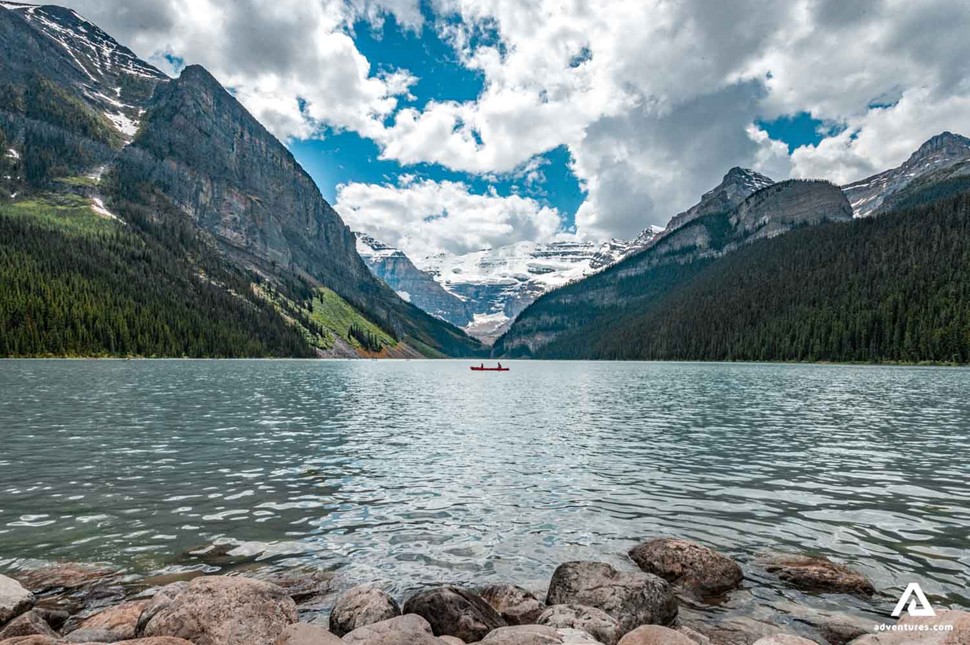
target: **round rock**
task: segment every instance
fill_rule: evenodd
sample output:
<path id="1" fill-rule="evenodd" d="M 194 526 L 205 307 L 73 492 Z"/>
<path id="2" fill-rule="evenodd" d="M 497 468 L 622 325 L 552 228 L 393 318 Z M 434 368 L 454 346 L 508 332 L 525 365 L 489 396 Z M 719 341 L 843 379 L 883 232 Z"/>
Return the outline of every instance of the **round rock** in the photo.
<path id="1" fill-rule="evenodd" d="M 273 645 L 342 645 L 343 641 L 338 636 L 319 626 L 303 623 L 296 623 L 286 627 Z"/>
<path id="2" fill-rule="evenodd" d="M 786 634 L 778 634 L 763 638 L 756 641 L 753 645 L 817 645 L 814 641 L 794 635 Z"/>
<path id="3" fill-rule="evenodd" d="M 560 628 L 568 628 L 582 630 L 591 635 L 596 641 L 609 645 L 615 645 L 620 637 L 620 623 L 614 618 L 598 608 L 581 605 L 570 604 L 568 605 L 553 605 L 547 608 L 537 619 L 537 624 Z"/>
<path id="4" fill-rule="evenodd" d="M 847 593 L 862 596 L 871 596 L 874 592 L 874 585 L 863 575 L 842 564 L 836 563 L 826 558 L 796 555 L 776 555 L 764 561 L 765 569 L 794 587 L 810 592 L 825 593 Z"/>
<path id="5" fill-rule="evenodd" d="M 589 634 L 580 630 L 539 625 L 522 625 L 505 627 L 494 630 L 482 641 L 483 645 L 599 645 L 597 641 Z"/>
<path id="6" fill-rule="evenodd" d="M 57 634 L 44 619 L 43 614 L 35 610 L 30 610 L 15 618 L 4 626 L 0 633 L 0 641 L 16 637 L 27 636 L 39 636 L 56 637 Z"/>
<path id="7" fill-rule="evenodd" d="M 562 564 L 554 572 L 546 599 L 547 604 L 574 604 L 590 606 L 601 610 L 618 620 L 621 635 L 645 624 L 670 625 L 677 617 L 677 604 L 671 588 L 667 582 L 658 576 L 643 572 L 620 572 L 608 564 L 599 562 L 575 561 Z"/>
<path id="8" fill-rule="evenodd" d="M 480 641 L 492 630 L 506 626 L 506 622 L 497 611 L 481 597 L 470 591 L 451 586 L 443 586 L 419 593 L 407 600 L 403 610 L 405 614 L 416 614 L 428 621 L 435 636 L 449 635 L 457 637 L 468 643 Z"/>
<path id="9" fill-rule="evenodd" d="M 339 597 L 329 617 L 329 623 L 330 631 L 338 636 L 342 636 L 360 627 L 390 619 L 401 615 L 400 607 L 392 597 L 381 589 L 373 585 L 359 585 L 348 590 Z"/>
<path id="10" fill-rule="evenodd" d="M 142 612 L 149 602 L 148 600 L 126 602 L 103 610 L 83 620 L 78 626 L 76 632 L 100 630 L 111 635 L 111 642 L 135 638 L 137 625 Z M 72 631 L 70 636 L 76 633 Z M 76 638 L 71 640 L 77 642 Z"/>
<path id="11" fill-rule="evenodd" d="M 629 551 L 629 555 L 642 571 L 657 575 L 691 595 L 701 598 L 719 595 L 738 587 L 743 579 L 742 569 L 734 560 L 714 550 L 690 540 L 674 538 L 656 538 L 640 544 Z"/>
<path id="12" fill-rule="evenodd" d="M 696 645 L 696 643 L 680 632 L 669 628 L 657 625 L 644 625 L 628 633 L 619 641 L 619 645 Z"/>
<path id="13" fill-rule="evenodd" d="M 151 637 L 168 636 L 183 638 L 199 645 L 227 645 L 241 643 L 272 643 L 288 625 L 297 622 L 296 604 L 282 588 L 266 582 L 239 577 L 206 576 L 194 579 L 179 590 L 159 593 L 145 607 L 139 622 L 139 636 Z"/>
<path id="14" fill-rule="evenodd" d="M 0 626 L 31 608 L 35 601 L 34 595 L 16 580 L 0 574 Z"/>
<path id="15" fill-rule="evenodd" d="M 495 609 L 509 625 L 522 625 L 535 623 L 546 606 L 526 589 L 513 585 L 503 584 L 485 587 L 480 592 L 481 597 Z"/>
<path id="16" fill-rule="evenodd" d="M 406 614 L 401 616 L 358 628 L 346 635 L 342 639 L 345 644 L 364 645 L 442 645 L 442 641 L 433 635 L 431 625 L 423 617 L 413 614 Z"/>

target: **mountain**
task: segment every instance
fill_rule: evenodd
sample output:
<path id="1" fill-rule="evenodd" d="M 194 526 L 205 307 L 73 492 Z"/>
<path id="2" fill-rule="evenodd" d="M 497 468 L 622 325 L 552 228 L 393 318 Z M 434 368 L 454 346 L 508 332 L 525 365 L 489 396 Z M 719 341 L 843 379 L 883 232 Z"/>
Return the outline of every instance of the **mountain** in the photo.
<path id="1" fill-rule="evenodd" d="M 465 327 L 473 321 L 473 315 L 469 306 L 465 301 L 443 288 L 430 273 L 418 269 L 403 252 L 362 233 L 357 233 L 357 251 L 372 272 L 391 287 L 400 297 L 439 318 L 460 327 Z"/>
<path id="2" fill-rule="evenodd" d="M 907 195 L 922 192 L 925 187 L 931 184 L 947 184 L 958 190 L 970 184 L 970 139 L 946 131 L 927 141 L 900 166 L 847 185 L 843 189 L 852 207 L 856 217 L 865 217 L 890 210 L 902 204 Z"/>
<path id="3" fill-rule="evenodd" d="M 927 361 L 963 364 L 970 362 L 970 191 L 926 204 L 888 212 L 883 216 L 802 226 L 784 235 L 757 240 L 730 254 L 679 264 L 658 265 L 624 287 L 645 294 L 637 303 L 625 305 L 543 345 L 535 355 L 540 358 L 559 359 L 892 362 L 918 363 Z"/>
<path id="4" fill-rule="evenodd" d="M 94 255 L 116 270 L 109 274 L 78 257 L 65 265 L 82 267 L 74 278 L 93 299 L 91 311 L 105 331 L 96 339 L 84 338 L 69 350 L 75 353 L 130 354 L 148 348 L 150 355 L 202 355 L 217 346 L 220 354 L 245 355 L 461 355 L 479 353 L 481 345 L 459 330 L 406 302 L 372 275 L 356 251 L 356 239 L 289 152 L 202 67 L 188 66 L 177 79 L 169 79 L 71 10 L 6 3 L 0 13 L 0 137 L 6 150 L 1 216 L 9 218 L 18 237 L 2 240 L 3 251 L 17 250 L 21 263 L 49 247 L 64 246 L 66 236 L 82 236 L 84 244 L 103 249 Z M 45 301 L 46 279 L 60 284 L 66 273 L 24 273 L 7 263 L 0 267 L 38 292 L 20 303 L 31 311 L 4 310 L 10 330 L 23 338 L 18 354 L 58 353 L 66 303 Z M 139 313 L 132 319 L 141 329 L 155 319 L 177 328 L 189 319 L 193 329 L 220 311 L 235 322 L 231 344 L 226 336 L 208 343 L 151 343 L 122 332 L 122 305 Z M 96 241 L 103 236 L 124 238 L 124 254 L 143 247 L 142 264 L 120 266 Z M 132 292 L 131 281 L 143 285 L 146 272 L 155 280 L 156 288 Z M 157 332 L 176 339 L 183 333 L 171 327 Z M 33 333 L 38 325 L 57 328 L 39 337 Z M 128 294 L 120 305 L 105 290 Z M 245 311 L 263 311 L 257 326 Z M 181 316 L 166 316 L 165 307 L 184 310 Z M 241 343 L 247 330 L 260 342 Z M 58 261 L 36 256 L 29 264 Z M 0 253 L 6 263 L 14 253 Z"/>
<path id="5" fill-rule="evenodd" d="M 774 238 L 795 229 L 831 221 L 847 221 L 851 219 L 851 208 L 841 190 L 828 182 L 793 180 L 771 184 L 768 179 L 765 186 L 750 193 L 738 203 L 739 196 L 715 190 L 705 194 L 700 203 L 692 209 L 694 217 L 681 217 L 678 226 L 670 225 L 641 251 L 619 262 L 600 273 L 552 292 L 540 298 L 522 312 L 507 332 L 494 345 L 495 354 L 517 356 L 541 353 L 541 349 L 565 334 L 580 334 L 589 325 L 631 314 L 640 306 L 675 286 L 677 282 L 706 261 L 726 255 L 759 240 Z M 732 171 L 724 179 L 731 182 L 739 173 Z M 727 210 L 717 211 L 712 202 L 722 204 Z"/>
<path id="6" fill-rule="evenodd" d="M 41 35 L 55 42 L 63 59 L 52 65 L 51 56 L 45 56 L 43 74 L 55 82 L 72 86 L 89 102 L 106 116 L 124 136 L 129 138 L 135 134 L 145 103 L 150 99 L 156 84 L 169 80 L 167 76 L 153 66 L 141 60 L 129 49 L 121 45 L 98 27 L 70 9 L 49 5 L 42 6 L 11 2 L 0 2 L 0 6 L 22 17 Z M 37 49 L 31 48 L 20 55 Z M 30 67 L 35 68 L 32 60 Z"/>
<path id="7" fill-rule="evenodd" d="M 400 294 L 407 293 L 410 301 L 436 316 L 460 326 L 469 334 L 488 343 L 498 337 L 524 308 L 542 294 L 603 269 L 647 244 L 660 230 L 651 226 L 632 242 L 613 240 L 600 244 L 576 241 L 556 241 L 549 243 L 524 242 L 462 254 L 444 253 L 412 261 L 402 252 L 362 234 L 358 234 L 358 249 L 373 272 Z"/>
<path id="8" fill-rule="evenodd" d="M 739 205 L 742 201 L 755 192 L 774 183 L 772 179 L 755 171 L 738 167 L 734 167 L 728 171 L 719 185 L 704 194 L 698 204 L 672 218 L 666 227 L 668 231 L 678 228 L 706 215 L 725 212 Z"/>

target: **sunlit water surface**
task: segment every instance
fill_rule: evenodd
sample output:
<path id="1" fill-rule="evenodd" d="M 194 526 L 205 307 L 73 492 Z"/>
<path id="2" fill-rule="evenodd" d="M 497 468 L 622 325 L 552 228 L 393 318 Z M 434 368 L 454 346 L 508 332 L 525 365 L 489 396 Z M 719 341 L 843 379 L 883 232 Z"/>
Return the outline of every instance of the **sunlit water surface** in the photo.
<path id="1" fill-rule="evenodd" d="M 217 568 L 190 552 L 212 542 L 236 544 L 233 555 L 279 567 L 307 565 L 334 570 L 348 580 L 383 580 L 400 592 L 434 582 L 476 583 L 510 580 L 540 588 L 560 561 L 597 558 L 624 565 L 624 551 L 645 537 L 661 534 L 686 536 L 721 549 L 749 565 L 766 550 L 806 550 L 839 558 L 859 568 L 888 594 L 918 579 L 933 597 L 955 605 L 970 606 L 970 370 L 939 368 L 692 364 L 515 362 L 510 373 L 473 373 L 461 361 L 1 361 L 0 374 L 0 568 L 15 568 L 30 559 L 110 562 L 137 573 Z"/>

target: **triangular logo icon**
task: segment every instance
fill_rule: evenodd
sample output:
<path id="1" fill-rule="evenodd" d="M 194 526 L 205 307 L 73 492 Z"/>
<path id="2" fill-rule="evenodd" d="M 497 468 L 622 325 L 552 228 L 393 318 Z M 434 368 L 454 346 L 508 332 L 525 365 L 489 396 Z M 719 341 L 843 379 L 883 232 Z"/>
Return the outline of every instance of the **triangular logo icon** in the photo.
<path id="1" fill-rule="evenodd" d="M 918 583 L 909 583 L 891 614 L 894 617 L 899 617 L 905 608 L 908 614 L 915 617 L 927 617 L 936 616 L 935 612 Z"/>

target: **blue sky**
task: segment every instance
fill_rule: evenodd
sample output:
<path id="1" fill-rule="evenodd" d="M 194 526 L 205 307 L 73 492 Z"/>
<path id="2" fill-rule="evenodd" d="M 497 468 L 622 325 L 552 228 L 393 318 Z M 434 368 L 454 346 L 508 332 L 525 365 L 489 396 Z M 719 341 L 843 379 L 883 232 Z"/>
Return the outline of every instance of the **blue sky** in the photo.
<path id="1" fill-rule="evenodd" d="M 468 185 L 472 192 L 481 194 L 492 188 L 502 197 L 515 194 L 533 198 L 545 205 L 556 208 L 564 217 L 564 227 L 568 230 L 574 226 L 573 216 L 585 197 L 580 184 L 569 167 L 570 157 L 566 146 L 559 146 L 541 155 L 537 163 L 540 171 L 538 181 L 526 181 L 524 177 L 511 174 L 485 176 L 453 171 L 436 164 L 423 163 L 405 166 L 393 160 L 381 160 L 379 145 L 353 131 L 325 131 L 310 139 L 289 139 L 288 144 L 293 154 L 314 179 L 327 200 L 334 204 L 338 185 L 353 182 L 375 184 L 395 183 L 398 177 L 405 174 L 436 181 L 459 181 Z M 426 27 L 418 32 L 402 28 L 392 14 L 378 28 L 360 20 L 352 32 L 357 49 L 371 62 L 373 70 L 407 69 L 418 79 L 411 89 L 412 98 L 404 97 L 399 105 L 423 108 L 430 101 L 474 101 L 484 89 L 484 75 L 462 65 L 452 46 L 443 40 L 435 29 Z M 427 21 L 435 18 L 423 8 Z"/>

